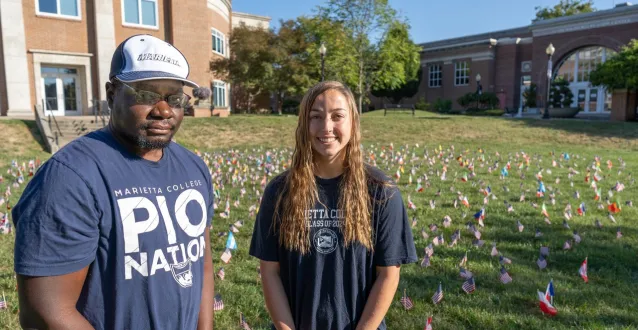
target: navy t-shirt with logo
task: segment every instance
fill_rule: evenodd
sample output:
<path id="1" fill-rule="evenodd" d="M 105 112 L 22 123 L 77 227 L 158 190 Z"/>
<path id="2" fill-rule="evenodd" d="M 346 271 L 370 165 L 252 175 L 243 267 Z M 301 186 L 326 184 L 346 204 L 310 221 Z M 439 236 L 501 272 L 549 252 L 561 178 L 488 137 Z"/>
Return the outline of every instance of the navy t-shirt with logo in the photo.
<path id="1" fill-rule="evenodd" d="M 205 163 L 193 153 L 173 142 L 165 148 L 161 159 L 157 162 L 148 161 L 124 150 L 108 130 L 104 129 L 77 139 L 53 155 L 36 173 L 12 211 L 16 232 L 14 261 L 16 273 L 29 276 L 55 276 L 74 272 L 90 266 L 77 306 L 80 313 L 97 329 L 195 329 L 198 321 L 203 282 L 205 249 L 211 248 L 203 235 L 213 216 L 213 196 L 210 173 Z"/>
<path id="2" fill-rule="evenodd" d="M 405 207 L 399 191 L 395 186 L 385 186 L 378 184 L 369 184 L 370 195 L 373 200 L 372 217 L 374 236 L 374 254 L 356 241 L 346 249 L 340 228 L 344 219 L 342 210 L 338 209 L 340 177 L 329 179 L 316 178 L 320 201 L 312 209 L 306 211 L 311 240 L 310 251 L 305 257 L 294 251 L 290 251 L 279 245 L 279 236 L 277 230 L 271 230 L 275 206 L 279 193 L 283 191 L 287 171 L 270 181 L 266 188 L 256 221 L 249 254 L 265 261 L 280 262 L 280 275 L 296 328 L 305 330 L 324 329 L 337 329 L 341 330 L 354 329 L 359 321 L 376 278 L 376 266 L 391 266 L 417 262 L 415 246 Z M 388 181 L 387 177 L 375 167 L 367 166 L 368 175 L 377 180 Z M 384 320 L 377 329 L 387 329 Z"/>

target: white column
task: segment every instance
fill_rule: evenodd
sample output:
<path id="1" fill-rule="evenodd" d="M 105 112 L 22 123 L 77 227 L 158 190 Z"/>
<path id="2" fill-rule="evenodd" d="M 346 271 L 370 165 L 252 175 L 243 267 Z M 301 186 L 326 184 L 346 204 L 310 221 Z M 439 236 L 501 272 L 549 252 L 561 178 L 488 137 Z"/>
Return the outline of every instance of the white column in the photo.
<path id="1" fill-rule="evenodd" d="M 96 57 L 98 76 L 98 84 L 97 93 L 94 97 L 100 100 L 100 109 L 107 110 L 105 85 L 109 80 L 109 75 L 112 56 L 116 48 L 113 7 L 113 0 L 94 0 L 95 24 L 96 52 Z M 91 105 L 93 100 L 89 100 Z"/>
<path id="2" fill-rule="evenodd" d="M 24 21 L 23 17 L 22 0 L 0 0 L 0 20 L 2 24 L 2 36 L 6 89 L 8 103 L 7 116 L 14 117 L 34 117 L 34 111 L 32 108 L 29 79 L 26 46 Z"/>

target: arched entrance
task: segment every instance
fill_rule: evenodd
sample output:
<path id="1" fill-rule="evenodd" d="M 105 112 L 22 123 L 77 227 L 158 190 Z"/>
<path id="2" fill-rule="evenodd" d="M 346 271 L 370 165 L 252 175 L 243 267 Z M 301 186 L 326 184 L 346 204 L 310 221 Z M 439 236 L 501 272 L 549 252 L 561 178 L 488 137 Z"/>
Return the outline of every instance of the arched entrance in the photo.
<path id="1" fill-rule="evenodd" d="M 574 96 L 572 106 L 579 107 L 584 113 L 609 113 L 611 110 L 611 92 L 606 91 L 604 87 L 600 86 L 592 86 L 589 80 L 589 75 L 597 66 L 605 61 L 616 53 L 613 49 L 600 46 L 587 46 L 576 50 L 564 57 L 557 67 L 558 69 L 555 73 L 554 78 L 562 77 L 570 83 L 570 88 Z"/>

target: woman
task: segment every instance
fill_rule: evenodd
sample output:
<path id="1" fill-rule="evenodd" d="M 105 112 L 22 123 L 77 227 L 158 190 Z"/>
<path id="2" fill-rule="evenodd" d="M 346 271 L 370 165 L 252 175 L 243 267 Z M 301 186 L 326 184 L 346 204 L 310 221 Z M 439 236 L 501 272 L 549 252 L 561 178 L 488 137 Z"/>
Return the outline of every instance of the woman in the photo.
<path id="1" fill-rule="evenodd" d="M 359 117 L 353 94 L 339 82 L 321 82 L 309 90 L 302 100 L 296 134 L 296 144 L 290 169 L 273 179 L 266 187 L 255 225 L 249 254 L 260 259 L 263 293 L 275 329 L 339 329 L 386 329 L 384 317 L 393 299 L 398 285 L 400 265 L 417 261 L 412 234 L 403 202 L 398 190 L 382 172 L 363 163 Z"/>

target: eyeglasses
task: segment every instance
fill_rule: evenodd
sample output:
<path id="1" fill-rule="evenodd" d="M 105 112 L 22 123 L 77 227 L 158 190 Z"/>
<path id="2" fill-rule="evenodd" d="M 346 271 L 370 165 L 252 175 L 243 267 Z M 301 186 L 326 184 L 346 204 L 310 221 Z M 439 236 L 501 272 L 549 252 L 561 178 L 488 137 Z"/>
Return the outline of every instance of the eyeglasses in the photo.
<path id="1" fill-rule="evenodd" d="M 165 96 L 152 92 L 144 90 L 136 89 L 125 83 L 117 79 L 118 82 L 127 87 L 132 91 L 135 96 L 136 102 L 137 104 L 144 105 L 152 106 L 156 104 L 161 101 L 166 101 L 170 107 L 175 108 L 183 108 L 187 105 L 191 98 L 190 96 L 184 93 L 176 94 Z"/>

